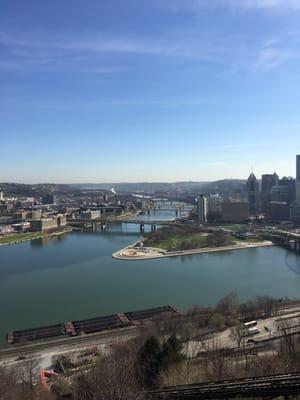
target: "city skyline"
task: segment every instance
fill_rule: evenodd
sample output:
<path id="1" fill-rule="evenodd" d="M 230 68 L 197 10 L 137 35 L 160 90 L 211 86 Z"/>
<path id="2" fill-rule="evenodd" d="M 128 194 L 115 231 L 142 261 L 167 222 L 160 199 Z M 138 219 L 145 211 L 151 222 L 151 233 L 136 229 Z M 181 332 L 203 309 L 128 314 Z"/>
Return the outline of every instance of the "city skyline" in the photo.
<path id="1" fill-rule="evenodd" d="M 295 144 L 300 133 L 300 123 L 297 106 L 300 102 L 299 83 L 300 32 L 299 27 L 300 7 L 296 1 L 268 0 L 221 0 L 213 2 L 205 0 L 126 1 L 90 2 L 88 6 L 80 0 L 63 4 L 57 0 L 42 5 L 35 0 L 25 2 L 4 0 L 1 6 L 0 27 L 0 129 L 1 135 L 0 158 L 0 181 L 35 183 L 42 182 L 71 183 L 213 181 L 220 179 L 247 179 L 252 168 L 256 177 L 276 171 L 280 176 L 295 176 Z"/>

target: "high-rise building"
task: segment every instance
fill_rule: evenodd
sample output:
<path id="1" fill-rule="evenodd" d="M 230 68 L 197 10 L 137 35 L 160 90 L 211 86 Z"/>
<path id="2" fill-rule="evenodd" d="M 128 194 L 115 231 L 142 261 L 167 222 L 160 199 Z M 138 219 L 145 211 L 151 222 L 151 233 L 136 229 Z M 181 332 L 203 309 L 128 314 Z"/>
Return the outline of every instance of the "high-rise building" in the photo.
<path id="1" fill-rule="evenodd" d="M 251 216 L 254 216 L 258 214 L 259 210 L 259 185 L 254 173 L 251 173 L 247 181 L 247 190 L 249 207 L 249 211 Z"/>
<path id="2" fill-rule="evenodd" d="M 300 203 L 296 203 L 292 204 L 290 208 L 291 208 L 291 218 L 295 225 L 300 226 Z"/>
<path id="3" fill-rule="evenodd" d="M 268 206 L 267 219 L 272 222 L 281 222 L 290 220 L 290 207 L 287 202 L 273 201 L 271 201 Z"/>
<path id="4" fill-rule="evenodd" d="M 276 185 L 277 186 L 273 186 L 270 191 L 270 201 L 273 202 L 284 202 L 289 203 L 288 199 L 289 195 L 288 186 L 284 186 Z"/>
<path id="5" fill-rule="evenodd" d="M 282 187 L 286 187 L 287 195 L 286 200 L 288 204 L 293 203 L 296 199 L 296 183 L 294 178 L 288 177 L 283 177 L 283 178 L 279 180 L 278 186 Z"/>
<path id="6" fill-rule="evenodd" d="M 249 217 L 250 216 L 249 211 L 249 206 L 247 201 L 224 201 L 222 205 L 222 207 L 221 220 L 225 222 L 245 222 Z"/>
<path id="7" fill-rule="evenodd" d="M 278 185 L 279 178 L 277 174 L 275 172 L 272 174 L 266 174 L 262 175 L 261 196 L 261 204 L 262 210 L 265 214 L 267 212 L 267 208 L 268 204 L 270 201 L 270 195 L 272 187 Z"/>
<path id="8" fill-rule="evenodd" d="M 223 199 L 219 194 L 213 194 L 215 195 L 210 195 L 207 199 L 208 209 L 208 213 L 212 213 L 213 214 L 217 213 L 221 213 L 222 209 L 222 205 Z"/>
<path id="9" fill-rule="evenodd" d="M 56 197 L 52 194 L 46 194 L 42 199 L 42 203 L 46 205 L 47 204 L 54 204 L 56 201 Z"/>
<path id="10" fill-rule="evenodd" d="M 296 201 L 300 203 L 300 155 L 297 155 L 296 158 Z"/>
<path id="11" fill-rule="evenodd" d="M 198 222 L 201 223 L 206 223 L 207 221 L 208 207 L 207 202 L 207 198 L 202 195 L 197 199 L 197 206 Z"/>

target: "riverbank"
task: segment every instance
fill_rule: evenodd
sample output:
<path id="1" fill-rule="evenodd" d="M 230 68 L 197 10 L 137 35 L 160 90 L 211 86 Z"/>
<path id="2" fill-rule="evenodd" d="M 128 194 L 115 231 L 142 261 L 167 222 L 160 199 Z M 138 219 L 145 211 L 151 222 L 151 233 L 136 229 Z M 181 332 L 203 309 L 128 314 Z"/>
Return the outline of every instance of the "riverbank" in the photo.
<path id="1" fill-rule="evenodd" d="M 59 236 L 63 235 L 72 231 L 72 228 L 69 227 L 61 231 L 58 231 L 50 233 L 40 232 L 36 232 L 22 233 L 11 235 L 6 236 L 0 239 L 0 246 L 10 245 L 17 244 L 29 241 L 52 236 Z M 1 239 L 5 239 L 5 241 L 1 242 Z"/>
<path id="2" fill-rule="evenodd" d="M 132 245 L 131 245 L 112 254 L 113 258 L 121 260 L 136 261 L 146 260 L 159 258 L 172 257 L 209 253 L 210 253 L 239 250 L 255 248 L 262 247 L 267 247 L 275 245 L 269 241 L 264 241 L 255 243 L 251 242 L 234 242 L 235 244 L 227 246 L 208 248 L 201 248 L 189 250 L 171 251 L 163 250 L 159 248 L 150 247 L 136 246 L 143 241 L 139 241 Z"/>
<path id="3" fill-rule="evenodd" d="M 136 217 L 145 212 L 145 210 L 139 210 L 135 211 L 129 211 L 122 214 L 116 217 L 116 219 L 122 221 L 127 219 Z"/>

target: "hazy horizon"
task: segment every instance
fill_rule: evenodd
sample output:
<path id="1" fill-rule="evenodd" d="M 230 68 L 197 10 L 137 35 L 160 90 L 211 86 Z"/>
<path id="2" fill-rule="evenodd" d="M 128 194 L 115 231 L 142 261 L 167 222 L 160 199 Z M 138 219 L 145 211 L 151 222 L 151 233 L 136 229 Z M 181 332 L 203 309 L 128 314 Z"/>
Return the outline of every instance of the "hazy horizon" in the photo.
<path id="1" fill-rule="evenodd" d="M 242 181 L 246 182 L 248 177 L 244 178 L 226 178 L 214 180 L 207 180 L 199 181 L 189 180 L 167 181 L 149 181 L 145 180 L 137 181 L 105 181 L 93 182 L 89 181 L 83 182 L 73 182 L 67 181 L 63 182 L 49 181 L 38 181 L 34 182 L 18 181 L 0 181 L 0 184 L 14 184 L 37 185 L 78 185 L 76 186 L 83 185 L 85 186 L 90 185 L 122 185 L 155 184 L 208 184 L 217 182 L 230 181 Z M 261 182 L 261 176 L 256 176 L 257 180 Z M 281 177 L 294 178 L 295 177 L 284 175 Z"/>

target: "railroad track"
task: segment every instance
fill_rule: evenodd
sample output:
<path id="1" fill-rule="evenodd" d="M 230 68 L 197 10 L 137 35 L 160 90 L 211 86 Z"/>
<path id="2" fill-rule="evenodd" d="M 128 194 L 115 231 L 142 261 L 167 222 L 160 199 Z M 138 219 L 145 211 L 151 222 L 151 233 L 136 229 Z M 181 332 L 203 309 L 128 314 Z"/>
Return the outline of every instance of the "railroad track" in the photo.
<path id="1" fill-rule="evenodd" d="M 124 336 L 133 337 L 138 334 L 140 328 L 136 327 L 131 327 L 127 328 L 122 328 L 112 331 L 105 331 L 84 336 L 66 337 L 66 338 L 54 340 L 33 342 L 26 345 L 7 347 L 0 349 L 0 362 L 8 357 L 23 356 L 42 353 L 41 352 L 53 349 L 68 348 L 70 352 L 80 347 L 84 347 L 92 345 L 98 345 L 105 341 L 106 343 L 110 341 L 113 342 L 120 339 Z"/>
<path id="2" fill-rule="evenodd" d="M 212 399 L 226 399 L 233 398 L 237 396 L 242 397 L 283 396 L 300 394 L 300 372 L 293 373 L 265 376 L 256 377 L 241 379 L 195 384 L 168 387 L 157 390 L 150 391 L 146 393 L 146 399 L 151 400 L 164 400 L 179 399 L 183 400 Z"/>

